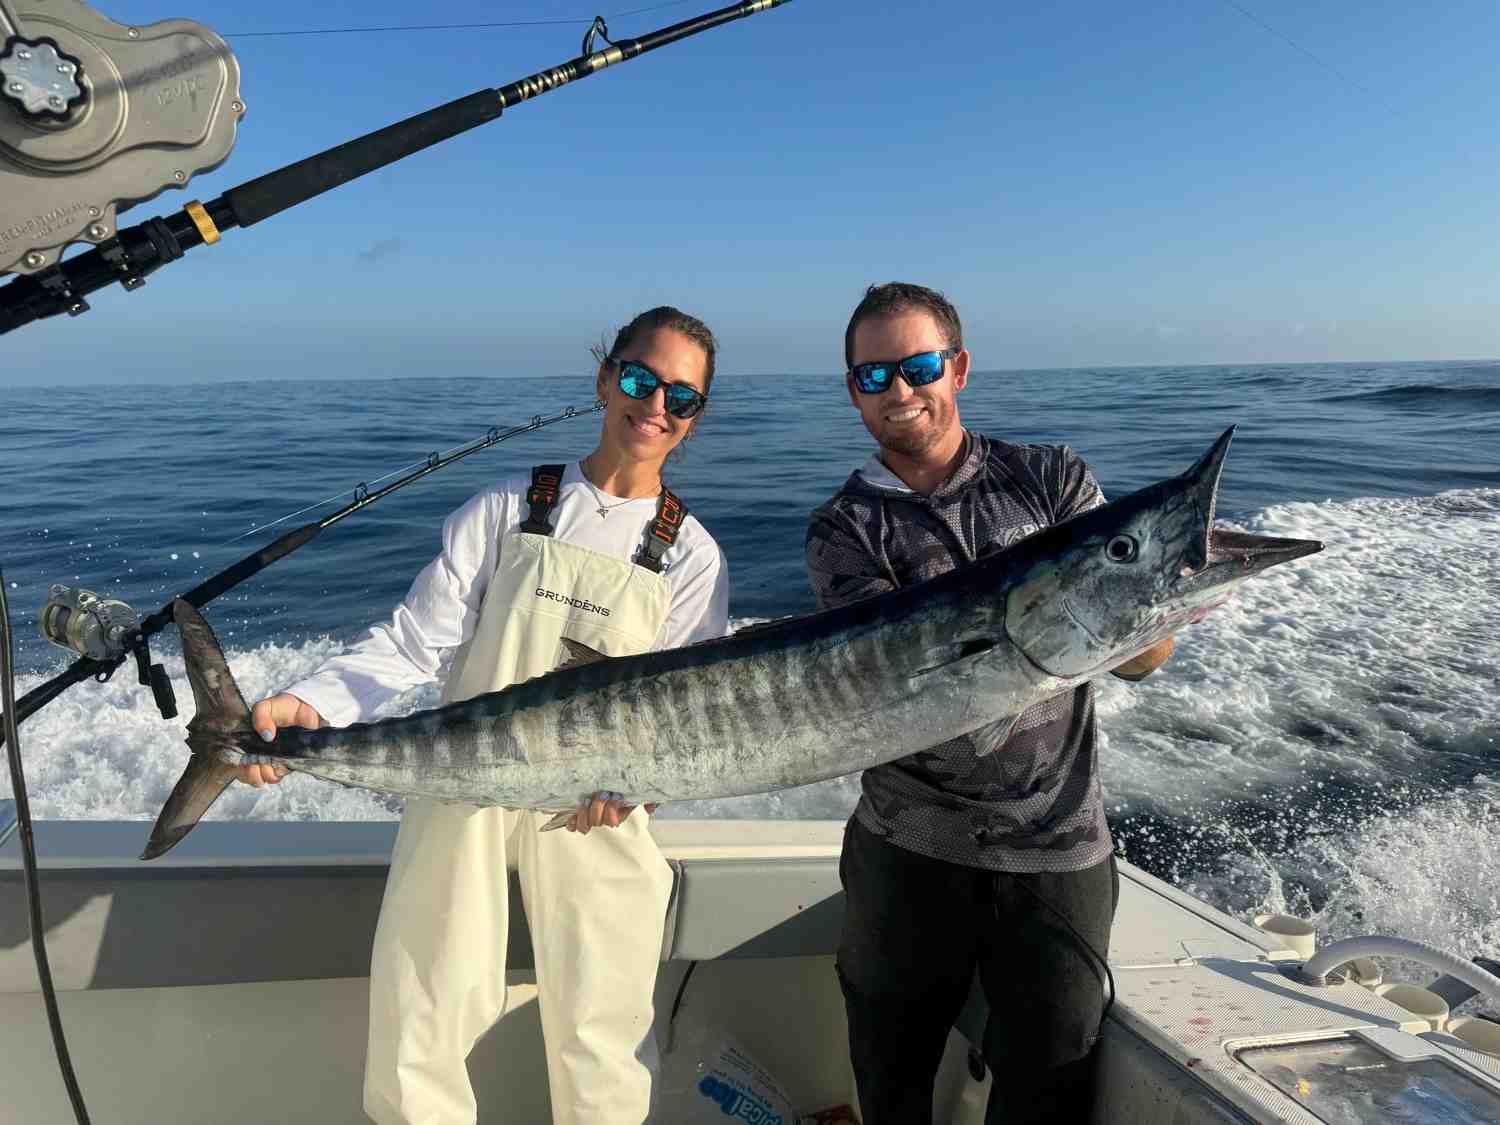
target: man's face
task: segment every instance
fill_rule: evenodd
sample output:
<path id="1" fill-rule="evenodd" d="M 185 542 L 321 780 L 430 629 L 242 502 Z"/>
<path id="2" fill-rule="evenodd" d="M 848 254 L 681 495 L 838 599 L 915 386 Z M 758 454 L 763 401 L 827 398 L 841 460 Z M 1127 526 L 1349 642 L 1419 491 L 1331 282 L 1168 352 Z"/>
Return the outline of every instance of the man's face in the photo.
<path id="1" fill-rule="evenodd" d="M 933 383 L 913 389 L 899 374 L 883 393 L 862 394 L 846 374 L 847 389 L 868 430 L 883 449 L 920 461 L 960 427 L 955 395 L 966 386 L 970 354 L 965 350 L 947 362 L 943 377 Z M 918 353 L 941 350 L 949 346 L 935 319 L 924 310 L 914 310 L 890 316 L 865 319 L 855 327 L 852 354 L 853 364 L 896 361 Z"/>

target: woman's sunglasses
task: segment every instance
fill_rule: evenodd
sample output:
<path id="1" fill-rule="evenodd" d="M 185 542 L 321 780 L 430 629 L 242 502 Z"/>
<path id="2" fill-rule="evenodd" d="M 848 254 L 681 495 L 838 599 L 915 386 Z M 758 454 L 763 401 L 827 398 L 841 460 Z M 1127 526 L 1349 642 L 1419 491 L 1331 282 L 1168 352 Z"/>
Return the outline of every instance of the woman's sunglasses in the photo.
<path id="1" fill-rule="evenodd" d="M 643 400 L 650 398 L 660 386 L 665 390 L 665 409 L 675 417 L 685 420 L 690 419 L 698 414 L 706 403 L 706 395 L 688 384 L 668 382 L 642 364 L 634 361 L 614 360 L 618 368 L 618 385 L 623 392 L 634 399 Z"/>
<path id="2" fill-rule="evenodd" d="M 859 364 L 849 370 L 856 389 L 865 394 L 882 393 L 889 389 L 897 373 L 913 388 L 928 385 L 942 379 L 946 369 L 946 361 L 958 355 L 958 348 L 914 354 L 898 361 Z"/>

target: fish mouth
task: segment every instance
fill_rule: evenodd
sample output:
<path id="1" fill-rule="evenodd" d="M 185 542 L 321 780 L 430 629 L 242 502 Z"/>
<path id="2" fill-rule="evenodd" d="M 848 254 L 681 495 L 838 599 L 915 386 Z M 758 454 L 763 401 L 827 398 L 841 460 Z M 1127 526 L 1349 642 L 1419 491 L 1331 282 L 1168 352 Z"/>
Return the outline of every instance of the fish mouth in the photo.
<path id="1" fill-rule="evenodd" d="M 1206 534 L 1204 553 L 1206 561 L 1203 567 L 1185 572 L 1184 577 L 1196 576 L 1210 571 L 1225 572 L 1236 576 L 1254 574 L 1280 564 L 1321 552 L 1326 547 L 1322 541 L 1262 536 L 1221 528 L 1210 528 Z"/>
<path id="2" fill-rule="evenodd" d="M 1184 477 L 1202 518 L 1202 538 L 1195 543 L 1181 572 L 1181 577 L 1190 578 L 1212 572 L 1227 579 L 1248 576 L 1280 564 L 1323 551 L 1325 545 L 1320 541 L 1261 536 L 1214 526 L 1218 495 L 1225 459 L 1236 429 L 1232 427 L 1221 435 L 1208 452 Z"/>

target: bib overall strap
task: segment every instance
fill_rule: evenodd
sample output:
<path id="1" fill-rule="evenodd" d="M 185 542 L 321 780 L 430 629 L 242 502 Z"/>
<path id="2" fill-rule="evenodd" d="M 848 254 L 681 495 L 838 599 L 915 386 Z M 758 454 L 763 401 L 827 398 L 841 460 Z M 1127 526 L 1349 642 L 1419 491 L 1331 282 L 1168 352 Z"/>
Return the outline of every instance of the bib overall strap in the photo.
<path id="1" fill-rule="evenodd" d="M 669 490 L 664 487 L 659 500 L 656 516 L 646 527 L 643 545 L 634 560 L 636 564 L 654 573 L 661 573 L 663 556 L 675 542 L 688 513 L 686 506 Z"/>
<path id="2" fill-rule="evenodd" d="M 558 500 L 559 488 L 566 466 L 558 464 L 537 466 L 532 470 L 532 482 L 526 497 L 530 510 L 528 518 L 521 523 L 520 530 L 527 533 L 548 536 L 553 532 L 548 519 Z"/>

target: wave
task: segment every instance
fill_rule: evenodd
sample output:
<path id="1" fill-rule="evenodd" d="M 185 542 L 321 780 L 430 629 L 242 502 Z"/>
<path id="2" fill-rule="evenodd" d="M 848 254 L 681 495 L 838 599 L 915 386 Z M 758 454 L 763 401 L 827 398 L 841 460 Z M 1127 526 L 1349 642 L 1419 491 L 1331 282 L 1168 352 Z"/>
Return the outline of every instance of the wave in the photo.
<path id="1" fill-rule="evenodd" d="M 1500 538 L 1500 489 L 1479 487 L 1424 497 L 1281 504 L 1240 524 L 1243 531 L 1326 542 L 1323 554 L 1260 576 L 1202 623 L 1184 632 L 1167 669 L 1138 686 L 1102 683 L 1098 703 L 1105 782 L 1113 797 L 1133 806 L 1152 807 L 1162 794 L 1242 797 L 1259 786 L 1310 776 L 1461 783 L 1488 768 L 1500 769 L 1500 724 L 1492 705 L 1495 669 L 1500 666 L 1500 637 L 1493 628 L 1494 607 L 1500 603 L 1500 570 L 1491 545 Z"/>
<path id="2" fill-rule="evenodd" d="M 1325 403 L 1368 403 L 1374 405 L 1395 405 L 1409 408 L 1425 406 L 1445 410 L 1476 410 L 1483 411 L 1500 410 L 1500 386 L 1450 385 L 1416 383 L 1373 390 L 1318 397 L 1314 401 Z"/>

